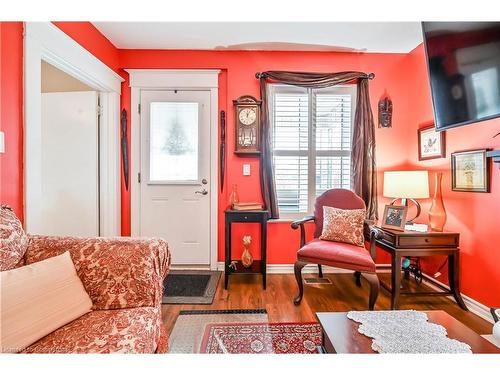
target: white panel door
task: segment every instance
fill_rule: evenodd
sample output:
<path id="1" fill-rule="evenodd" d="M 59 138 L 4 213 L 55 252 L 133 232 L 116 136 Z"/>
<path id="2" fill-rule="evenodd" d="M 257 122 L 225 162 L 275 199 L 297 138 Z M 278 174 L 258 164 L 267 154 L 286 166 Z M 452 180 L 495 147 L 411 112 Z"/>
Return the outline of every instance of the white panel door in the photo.
<path id="1" fill-rule="evenodd" d="M 54 235 L 87 236 L 99 236 L 98 173 L 98 92 L 83 92 L 42 93 L 42 167 L 41 173 L 42 181 L 42 198 L 41 207 L 42 219 L 39 228 L 32 228 L 31 232 L 39 234 Z"/>
<path id="2" fill-rule="evenodd" d="M 210 195 L 208 191 L 210 184 L 210 91 L 179 91 L 141 91 L 141 133 L 140 236 L 159 236 L 168 241 L 172 254 L 172 262 L 176 265 L 202 265 L 206 266 L 210 264 Z"/>

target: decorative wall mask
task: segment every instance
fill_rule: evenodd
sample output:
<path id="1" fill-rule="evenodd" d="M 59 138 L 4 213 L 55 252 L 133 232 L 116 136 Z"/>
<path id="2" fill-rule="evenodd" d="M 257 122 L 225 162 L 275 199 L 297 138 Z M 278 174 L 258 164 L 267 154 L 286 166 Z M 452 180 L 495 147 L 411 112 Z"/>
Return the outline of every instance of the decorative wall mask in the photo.
<path id="1" fill-rule="evenodd" d="M 392 102 L 389 97 L 386 96 L 380 100 L 378 104 L 378 109 L 379 113 L 378 120 L 379 124 L 378 127 L 381 128 L 388 128 L 392 127 L 392 118 L 393 106 Z"/>

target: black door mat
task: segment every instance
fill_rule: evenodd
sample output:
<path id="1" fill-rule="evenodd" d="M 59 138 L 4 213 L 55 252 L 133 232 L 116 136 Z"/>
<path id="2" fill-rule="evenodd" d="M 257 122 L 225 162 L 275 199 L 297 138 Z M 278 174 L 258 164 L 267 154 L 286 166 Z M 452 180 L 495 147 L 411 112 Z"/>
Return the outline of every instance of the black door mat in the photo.
<path id="1" fill-rule="evenodd" d="M 218 282 L 221 272 L 215 271 L 210 271 L 174 270 L 169 272 L 163 283 L 164 287 L 164 291 L 162 303 L 167 304 L 211 304 L 213 301 Z"/>

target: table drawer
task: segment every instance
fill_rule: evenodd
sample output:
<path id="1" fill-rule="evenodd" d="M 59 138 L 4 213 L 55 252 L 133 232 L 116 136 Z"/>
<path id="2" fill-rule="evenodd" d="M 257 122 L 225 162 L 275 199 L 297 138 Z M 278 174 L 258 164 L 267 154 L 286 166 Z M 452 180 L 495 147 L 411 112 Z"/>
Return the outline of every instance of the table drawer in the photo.
<path id="1" fill-rule="evenodd" d="M 397 246 L 402 248 L 421 247 L 451 247 L 458 246 L 458 237 L 452 236 L 398 236 L 398 242 Z"/>

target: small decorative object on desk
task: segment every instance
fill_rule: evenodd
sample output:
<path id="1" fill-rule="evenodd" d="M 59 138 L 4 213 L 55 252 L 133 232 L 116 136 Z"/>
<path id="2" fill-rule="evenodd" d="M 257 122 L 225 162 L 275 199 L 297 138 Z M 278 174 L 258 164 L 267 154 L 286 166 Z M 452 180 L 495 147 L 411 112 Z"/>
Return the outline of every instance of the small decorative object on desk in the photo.
<path id="1" fill-rule="evenodd" d="M 412 224 L 406 224 L 405 226 L 405 230 L 410 231 L 412 231 L 424 233 L 428 231 L 428 225 L 426 224 L 420 224 L 414 223 Z"/>
<path id="2" fill-rule="evenodd" d="M 387 205 L 385 207 L 384 214 L 382 220 L 382 228 L 392 229 L 394 230 L 403 231 L 406 223 L 406 219 L 408 207 L 407 206 Z"/>
<path id="3" fill-rule="evenodd" d="M 236 204 L 239 203 L 239 198 L 237 190 L 237 185 L 235 184 L 232 185 L 232 190 L 230 194 L 229 201 L 231 207 L 232 207 Z"/>
<path id="4" fill-rule="evenodd" d="M 443 201 L 442 194 L 441 186 L 442 176 L 443 176 L 442 172 L 435 172 L 435 189 L 434 196 L 431 207 L 429 211 L 429 222 L 431 229 L 435 231 L 442 232 L 444 228 L 446 222 L 447 216 Z"/>
<path id="5" fill-rule="evenodd" d="M 241 260 L 242 261 L 242 265 L 246 268 L 250 268 L 252 266 L 253 262 L 253 258 L 249 249 L 250 248 L 251 240 L 252 240 L 251 236 L 247 235 L 243 237 L 243 243 L 244 249 Z"/>
<path id="6" fill-rule="evenodd" d="M 447 331 L 442 325 L 427 322 L 428 318 L 425 313 L 412 310 L 398 310 L 394 311 L 351 311 L 346 315 L 350 319 L 360 323 L 358 331 L 362 334 L 373 339 L 372 344 L 372 349 L 380 353 L 409 353 L 420 354 L 461 353 L 472 353 L 471 348 L 468 344 L 447 337 Z"/>
<path id="7" fill-rule="evenodd" d="M 254 202 L 242 202 L 240 203 L 235 203 L 232 205 L 232 209 L 235 210 L 239 211 L 258 210 L 262 210 L 263 208 L 262 204 Z"/>

